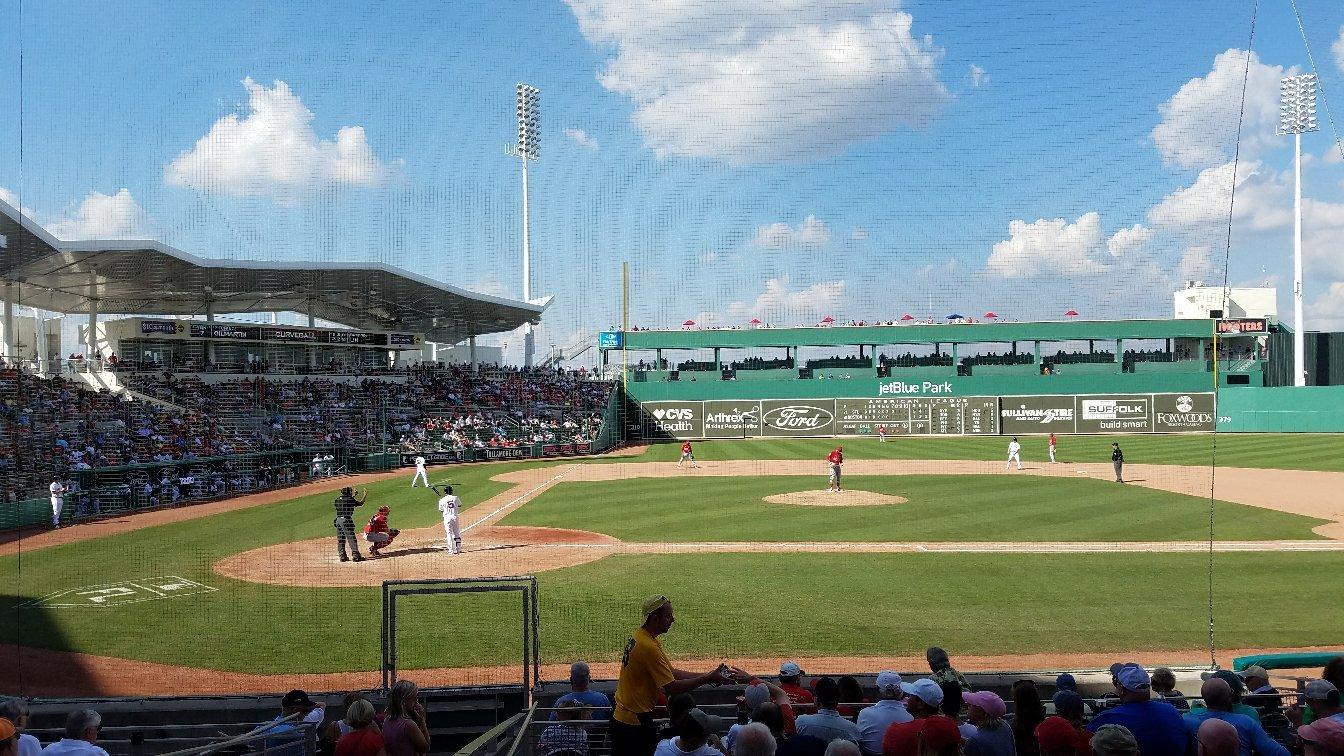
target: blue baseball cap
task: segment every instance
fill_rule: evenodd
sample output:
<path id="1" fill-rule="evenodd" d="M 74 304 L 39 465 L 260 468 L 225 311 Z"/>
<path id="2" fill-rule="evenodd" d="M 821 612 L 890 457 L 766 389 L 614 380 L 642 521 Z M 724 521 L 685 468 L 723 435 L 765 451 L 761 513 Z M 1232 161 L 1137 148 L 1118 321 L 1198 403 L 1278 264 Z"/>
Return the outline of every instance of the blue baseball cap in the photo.
<path id="1" fill-rule="evenodd" d="M 1057 690 L 1077 690 L 1077 685 L 1076 679 L 1069 673 L 1065 672 L 1057 676 L 1055 683 Z"/>
<path id="2" fill-rule="evenodd" d="M 1121 686 L 1127 690 L 1137 692 L 1143 692 L 1151 689 L 1151 678 L 1145 669 L 1137 664 L 1128 663 L 1123 665 L 1116 671 L 1115 676 Z"/>

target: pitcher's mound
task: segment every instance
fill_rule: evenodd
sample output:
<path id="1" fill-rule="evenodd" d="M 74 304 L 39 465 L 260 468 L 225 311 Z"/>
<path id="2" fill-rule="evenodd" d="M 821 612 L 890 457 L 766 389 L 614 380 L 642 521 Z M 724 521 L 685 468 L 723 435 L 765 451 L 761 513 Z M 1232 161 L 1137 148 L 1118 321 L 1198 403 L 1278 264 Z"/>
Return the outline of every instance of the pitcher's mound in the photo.
<path id="1" fill-rule="evenodd" d="M 763 499 L 768 503 L 807 506 L 827 506 L 838 507 L 871 506 L 902 504 L 908 500 L 903 497 L 858 490 L 843 490 L 839 492 L 830 492 L 822 490 L 795 492 L 768 496 Z"/>

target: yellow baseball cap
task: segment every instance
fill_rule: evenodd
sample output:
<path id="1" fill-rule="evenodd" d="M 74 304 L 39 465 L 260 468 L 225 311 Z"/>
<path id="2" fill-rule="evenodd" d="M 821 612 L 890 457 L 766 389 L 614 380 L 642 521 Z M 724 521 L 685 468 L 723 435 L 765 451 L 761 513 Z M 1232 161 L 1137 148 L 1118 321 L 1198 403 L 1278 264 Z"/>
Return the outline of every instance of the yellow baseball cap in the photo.
<path id="1" fill-rule="evenodd" d="M 0 743 L 11 738 L 16 734 L 16 730 L 11 721 L 5 718 L 0 718 Z"/>
<path id="2" fill-rule="evenodd" d="M 670 602 L 668 598 L 664 595 L 656 595 L 646 599 L 643 603 L 642 608 L 642 616 L 646 617 L 659 610 Z"/>

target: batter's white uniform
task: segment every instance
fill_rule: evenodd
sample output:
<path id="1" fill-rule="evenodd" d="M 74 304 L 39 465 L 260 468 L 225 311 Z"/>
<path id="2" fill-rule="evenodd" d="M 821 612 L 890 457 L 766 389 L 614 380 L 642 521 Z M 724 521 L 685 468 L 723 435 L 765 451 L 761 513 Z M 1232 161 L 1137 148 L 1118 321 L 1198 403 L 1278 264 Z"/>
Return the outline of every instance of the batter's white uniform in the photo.
<path id="1" fill-rule="evenodd" d="M 65 486 L 60 481 L 54 481 L 49 485 L 49 489 L 52 509 L 52 523 L 53 527 L 59 527 L 61 513 L 63 506 L 63 496 L 66 490 Z"/>
<path id="2" fill-rule="evenodd" d="M 449 494 L 439 498 L 438 507 L 442 514 L 448 549 L 450 553 L 458 555 L 461 551 L 461 534 L 458 516 L 458 510 L 460 506 L 460 499 L 455 495 Z"/>
<path id="3" fill-rule="evenodd" d="M 428 488 L 430 484 L 427 478 L 426 461 L 423 456 L 416 456 L 414 460 L 416 471 L 410 487 L 415 487 L 417 481 L 423 480 L 424 486 Z"/>
<path id="4" fill-rule="evenodd" d="M 1018 470 L 1022 469 L 1020 454 L 1021 445 L 1017 440 L 1012 440 L 1008 447 L 1008 461 L 1005 465 L 1006 471 L 1015 461 Z"/>

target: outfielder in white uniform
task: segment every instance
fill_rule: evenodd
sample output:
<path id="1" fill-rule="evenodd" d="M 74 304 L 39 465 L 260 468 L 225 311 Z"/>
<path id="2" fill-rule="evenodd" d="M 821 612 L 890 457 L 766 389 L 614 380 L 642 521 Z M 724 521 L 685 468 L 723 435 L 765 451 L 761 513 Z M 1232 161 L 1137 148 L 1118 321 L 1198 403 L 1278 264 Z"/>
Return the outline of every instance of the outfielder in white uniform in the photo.
<path id="1" fill-rule="evenodd" d="M 444 488 L 445 493 L 438 501 L 438 507 L 442 514 L 447 544 L 447 549 L 452 555 L 460 554 L 462 549 L 462 542 L 458 514 L 460 499 L 454 494 L 451 485 Z"/>
<path id="2" fill-rule="evenodd" d="M 49 487 L 52 510 L 52 524 L 53 528 L 60 528 L 60 518 L 63 507 L 63 497 L 67 489 L 60 480 L 53 480 Z"/>
<path id="3" fill-rule="evenodd" d="M 426 488 L 431 487 L 427 477 L 426 464 L 425 458 L 418 454 L 414 459 L 416 470 L 411 485 L 412 489 L 416 486 L 416 482 L 422 480 Z"/>
<path id="4" fill-rule="evenodd" d="M 1013 437 L 1008 447 L 1008 460 L 1005 466 L 1005 470 L 1009 469 L 1013 462 L 1016 462 L 1017 469 L 1021 471 L 1022 467 L 1020 456 L 1021 445 L 1016 437 Z"/>

